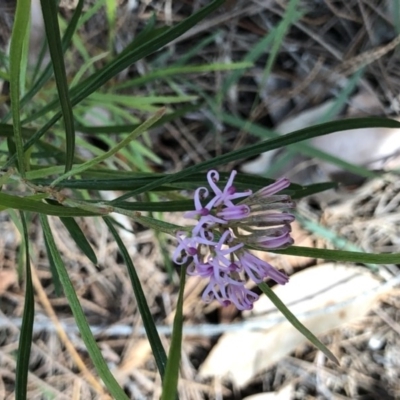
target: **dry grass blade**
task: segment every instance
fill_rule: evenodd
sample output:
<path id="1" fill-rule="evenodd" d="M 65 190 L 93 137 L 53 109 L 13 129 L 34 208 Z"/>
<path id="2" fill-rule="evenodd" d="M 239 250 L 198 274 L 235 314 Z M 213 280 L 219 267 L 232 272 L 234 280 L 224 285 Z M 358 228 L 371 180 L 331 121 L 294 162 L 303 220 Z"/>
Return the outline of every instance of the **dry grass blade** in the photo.
<path id="1" fill-rule="evenodd" d="M 74 362 L 85 378 L 91 385 L 97 393 L 101 395 L 105 399 L 109 397 L 105 395 L 103 387 L 98 380 L 89 370 L 69 338 L 58 318 L 38 277 L 33 264 L 32 265 L 32 279 L 33 285 L 38 297 L 38 299 L 50 319 L 55 327 L 57 334 L 69 353 Z"/>

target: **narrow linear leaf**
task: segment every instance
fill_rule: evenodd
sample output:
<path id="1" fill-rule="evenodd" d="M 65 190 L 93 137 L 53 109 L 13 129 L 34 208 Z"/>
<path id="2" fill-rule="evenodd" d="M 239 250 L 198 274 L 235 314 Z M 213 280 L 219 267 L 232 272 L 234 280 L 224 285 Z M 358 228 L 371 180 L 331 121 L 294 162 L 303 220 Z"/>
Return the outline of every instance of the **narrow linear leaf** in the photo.
<path id="1" fill-rule="evenodd" d="M 32 145 L 38 141 L 62 116 L 62 115 L 63 114 L 59 113 L 54 116 L 28 139 L 23 147 L 24 151 L 28 150 Z M 4 164 L 3 169 L 7 169 L 8 168 L 14 164 L 16 160 L 16 155 L 14 155 L 10 157 L 8 161 Z"/>
<path id="2" fill-rule="evenodd" d="M 34 312 L 34 297 L 32 281 L 29 248 L 29 239 L 26 221 L 24 213 L 20 213 L 22 223 L 25 253 L 25 295 L 24 308 L 21 327 L 21 332 L 18 347 L 16 372 L 15 395 L 16 400 L 27 400 L 27 388 L 30 356 L 33 333 Z"/>
<path id="3" fill-rule="evenodd" d="M 128 81 L 120 84 L 115 87 L 115 89 L 124 89 L 130 87 L 138 86 L 155 80 L 164 78 L 177 76 L 183 74 L 188 74 L 209 72 L 218 71 L 227 71 L 248 68 L 252 67 L 254 65 L 253 63 L 244 61 L 245 62 L 230 63 L 232 64 L 217 63 L 201 65 L 173 66 L 168 68 L 160 69 L 156 69 L 150 72 L 145 75 Z"/>
<path id="4" fill-rule="evenodd" d="M 0 123 L 0 137 L 12 137 L 14 132 L 14 129 L 13 125 L 6 124 Z M 21 131 L 22 136 L 24 137 L 28 137 L 32 135 L 35 131 L 32 129 L 26 128 L 22 128 Z"/>
<path id="5" fill-rule="evenodd" d="M 132 51 L 126 53 L 122 52 L 114 61 L 72 89 L 70 93 L 71 101 L 73 107 L 102 86 L 110 79 L 135 62 L 153 53 L 169 43 L 190 29 L 197 23 L 221 6 L 225 0 L 215 0 L 194 14 L 170 29 L 140 46 L 134 47 Z M 46 124 L 27 140 L 23 148 L 25 151 L 35 143 L 61 118 L 62 114 L 58 111 Z M 32 121 L 44 115 L 58 106 L 58 102 L 54 102 L 44 108 L 29 118 L 22 121 L 25 123 Z M 12 156 L 2 168 L 8 168 L 15 163 L 16 156 Z"/>
<path id="6" fill-rule="evenodd" d="M 63 115 L 65 130 L 66 157 L 65 172 L 69 171 L 72 167 L 74 157 L 75 145 L 75 133 L 72 107 L 69 96 L 69 92 L 63 54 L 56 4 L 53 0 L 40 0 L 44 21 L 45 30 L 47 39 L 56 82 L 57 90 L 60 102 L 62 115 Z"/>
<path id="7" fill-rule="evenodd" d="M 142 186 L 152 182 L 162 177 L 169 176 L 164 174 L 149 174 L 145 176 L 134 173 L 122 173 L 118 171 L 107 171 L 91 170 L 87 169 L 87 175 L 93 175 L 93 179 L 80 179 L 64 181 L 56 184 L 55 187 L 62 188 L 66 188 L 100 190 L 127 190 Z M 159 188 L 160 191 L 168 190 L 195 189 L 199 186 L 208 185 L 205 173 L 197 173 L 183 179 L 179 179 L 170 186 Z M 255 191 L 260 189 L 274 182 L 272 179 L 246 174 L 239 174 L 235 182 L 238 189 L 251 189 Z M 302 191 L 309 187 L 303 187 L 297 184 L 291 184 L 289 188 L 284 193 L 289 194 L 293 194 L 297 191 Z M 47 186 L 51 184 L 51 180 L 47 179 L 38 179 L 33 182 L 39 185 Z M 225 183 L 230 174 L 228 173 L 220 173 L 221 183 Z M 102 179 L 98 177 L 104 172 Z M 30 177 L 35 173 L 29 173 Z"/>
<path id="8" fill-rule="evenodd" d="M 16 7 L 14 21 L 12 32 L 10 50 L 10 94 L 14 133 L 14 139 L 16 147 L 16 156 L 18 159 L 18 166 L 22 177 L 25 177 L 25 165 L 22 132 L 22 127 L 20 117 L 20 85 L 22 54 L 23 53 L 24 41 L 27 36 L 30 18 L 31 0 L 18 0 Z"/>
<path id="9" fill-rule="evenodd" d="M 23 197 L 15 196 L 3 193 L 0 193 L 0 206 L 7 208 L 17 209 L 22 211 L 26 211 L 42 213 L 48 215 L 63 217 L 95 216 L 97 215 L 92 212 L 77 208 L 71 207 L 58 206 L 44 203 L 39 200 L 34 200 L 28 197 Z M 36 196 L 32 196 L 32 198 L 36 198 Z"/>
<path id="10" fill-rule="evenodd" d="M 50 184 L 53 186 L 69 177 L 74 175 L 79 174 L 90 168 L 94 167 L 96 165 L 112 156 L 151 127 L 157 120 L 161 118 L 165 111 L 163 107 L 153 116 L 147 120 L 143 123 L 130 134 L 120 142 L 108 151 L 76 167 L 57 178 Z"/>
<path id="11" fill-rule="evenodd" d="M 118 202 L 111 204 L 115 207 L 121 208 L 126 210 L 135 211 L 170 212 L 176 212 L 189 211 L 194 209 L 193 200 L 181 200 L 179 201 L 173 201 L 151 202 L 140 202 L 139 204 L 136 202 L 123 202 L 125 201 Z"/>
<path id="12" fill-rule="evenodd" d="M 181 355 L 182 338 L 183 316 L 183 303 L 186 272 L 186 267 L 182 267 L 180 277 L 180 287 L 178 300 L 173 324 L 173 328 L 170 348 L 163 386 L 161 400 L 171 400 L 176 398 L 178 391 L 178 386 L 179 370 Z"/>
<path id="13" fill-rule="evenodd" d="M 170 28 L 165 31 L 163 30 L 155 37 L 145 42 L 139 46 L 134 46 L 131 51 L 127 52 L 123 51 L 112 61 L 100 70 L 72 89 L 70 93 L 73 105 L 77 104 L 106 83 L 106 82 L 131 65 L 135 62 L 155 52 L 183 34 L 218 8 L 223 4 L 225 0 L 215 0 L 181 22 Z M 34 115 L 24 121 L 24 123 L 32 121 L 44 115 L 48 112 L 57 108 L 59 102 L 52 102 Z"/>
<path id="14" fill-rule="evenodd" d="M 348 251 L 324 249 L 320 249 L 297 246 L 292 246 L 283 250 L 273 250 L 274 253 L 281 254 L 306 257 L 337 261 L 343 261 L 368 264 L 400 264 L 400 253 L 384 254 L 367 253 Z M 259 248 L 257 249 L 261 250 L 263 249 Z"/>
<path id="15" fill-rule="evenodd" d="M 76 129 L 80 131 L 78 132 L 89 133 L 92 135 L 104 134 L 129 133 L 135 129 L 141 124 L 131 124 L 127 125 L 100 126 L 90 127 L 92 126 L 85 126 L 79 125 Z M 161 126 L 168 122 L 170 122 L 191 112 L 197 111 L 202 105 L 200 102 L 196 104 L 186 105 L 171 113 L 165 115 L 158 120 L 154 123 L 153 127 Z M 0 127 L 0 136 L 1 134 L 1 125 Z"/>
<path id="16" fill-rule="evenodd" d="M 64 225 L 77 245 L 93 264 L 97 264 L 97 258 L 95 253 L 92 247 L 86 237 L 77 223 L 73 218 L 64 217 L 60 217 L 61 221 Z"/>
<path id="17" fill-rule="evenodd" d="M 264 152 L 285 146 L 315 137 L 326 135 L 330 133 L 341 131 L 366 127 L 377 127 L 400 128 L 400 122 L 384 118 L 355 118 L 321 124 L 299 130 L 282 136 L 278 138 L 270 139 L 263 142 L 248 146 L 197 164 L 187 168 L 177 173 L 169 175 L 126 194 L 114 200 L 117 201 L 124 200 L 138 194 L 149 191 L 166 184 L 188 176 L 192 174 L 242 159 L 258 155 Z"/>
<path id="18" fill-rule="evenodd" d="M 162 96 L 158 95 L 134 97 L 130 95 L 117 94 L 107 93 L 101 93 L 95 92 L 88 97 L 86 101 L 94 101 L 95 104 L 115 104 L 124 105 L 128 107 L 141 109 L 145 106 L 151 105 L 156 106 L 179 103 L 190 102 L 197 100 L 197 96 L 191 95 L 168 95 Z"/>
<path id="19" fill-rule="evenodd" d="M 46 215 L 40 214 L 40 219 L 46 241 L 55 263 L 60 280 L 72 311 L 79 330 L 91 359 L 100 377 L 103 381 L 109 391 L 116 399 L 127 400 L 129 399 L 108 368 L 106 363 L 98 347 L 95 339 L 91 331 L 75 291 L 55 243 Z"/>
<path id="20" fill-rule="evenodd" d="M 7 137 L 7 142 L 8 154 L 12 156 L 16 156 L 16 146 L 13 137 Z M 16 164 L 17 170 L 19 170 L 19 162 L 17 159 Z"/>
<path id="21" fill-rule="evenodd" d="M 293 194 L 292 192 L 291 196 L 293 199 L 297 199 L 301 198 L 315 194 L 328 190 L 337 188 L 338 184 L 339 183 L 333 182 L 320 182 L 322 183 L 313 184 L 308 186 L 304 186 L 302 190 L 296 190 Z"/>
<path id="22" fill-rule="evenodd" d="M 64 54 L 70 44 L 77 27 L 79 19 L 81 15 L 84 3 L 84 0 L 79 0 L 77 5 L 75 9 L 70 22 L 66 30 L 62 40 L 62 50 Z M 25 106 L 39 91 L 46 83 L 50 78 L 53 71 L 51 62 L 50 61 L 37 80 L 27 93 L 22 97 L 20 105 L 21 107 Z M 3 121 L 7 121 L 10 116 L 6 115 Z"/>
<path id="23" fill-rule="evenodd" d="M 291 25 L 302 17 L 302 13 L 296 10 L 299 0 L 289 0 L 284 14 L 282 19 L 277 27 L 277 31 L 273 36 L 273 43 L 270 50 L 267 62 L 262 75 L 262 79 L 261 86 L 264 86 L 271 72 L 276 59 L 281 49 L 283 41 Z"/>
<path id="24" fill-rule="evenodd" d="M 306 156 L 323 160 L 355 174 L 368 178 L 372 178 L 377 176 L 377 174 L 367 169 L 357 165 L 352 164 L 344 160 L 334 156 L 324 151 L 318 149 L 306 143 L 295 143 L 297 144 L 288 146 L 287 149 L 292 153 L 300 153 L 306 155 Z M 279 134 L 270 130 L 266 129 L 261 126 L 228 114 L 224 114 L 220 117 L 224 122 L 232 126 L 239 128 L 264 139 L 270 137 L 279 137 Z"/>
<path id="25" fill-rule="evenodd" d="M 339 366 L 339 362 L 333 354 L 325 345 L 320 342 L 318 338 L 303 325 L 291 312 L 283 303 L 270 287 L 264 282 L 258 285 L 264 293 L 279 310 L 291 324 L 317 348 L 321 351 L 333 362 Z"/>
<path id="26" fill-rule="evenodd" d="M 162 380 L 164 378 L 167 361 L 167 357 L 159 336 L 144 294 L 142 286 L 130 256 L 125 246 L 113 224 L 112 219 L 108 217 L 103 218 L 115 240 L 118 246 L 128 270 L 135 296 L 147 335 L 161 378 Z"/>
<path id="27" fill-rule="evenodd" d="M 56 166 L 46 167 L 32 168 L 32 170 L 27 172 L 26 176 L 28 180 L 32 180 L 39 179 L 43 177 L 46 177 L 51 175 L 60 174 L 64 172 L 64 167 L 60 165 L 54 165 Z M 48 152 L 41 152 L 42 154 L 46 154 Z M 49 183 L 51 182 L 49 179 Z"/>
<path id="28" fill-rule="evenodd" d="M 266 50 L 269 48 L 275 37 L 277 32 L 277 27 L 273 27 L 268 34 L 263 37 L 256 43 L 252 44 L 251 48 L 247 54 L 243 56 L 243 62 L 249 62 L 253 63 L 263 54 L 265 54 Z M 222 86 L 222 90 L 217 95 L 216 104 L 221 104 L 222 98 L 228 91 L 241 77 L 244 73 L 245 69 L 235 71 L 228 75 L 224 80 Z"/>
<path id="29" fill-rule="evenodd" d="M 52 277 L 52 281 L 54 286 L 54 290 L 57 297 L 60 297 L 63 293 L 62 287 L 55 263 L 49 248 L 48 246 L 48 242 L 44 240 L 45 244 L 47 257 L 49 262 L 50 270 Z"/>
<path id="30" fill-rule="evenodd" d="M 106 0 L 106 11 L 108 26 L 108 35 L 109 33 L 108 42 L 108 48 L 112 50 L 114 43 L 116 22 L 117 16 L 117 4 L 118 3 L 113 0 Z"/>
<path id="31" fill-rule="evenodd" d="M 154 12 L 149 19 L 144 27 L 135 37 L 122 51 L 122 53 L 128 53 L 134 50 L 134 48 L 140 46 L 152 38 L 158 35 L 158 29 L 165 29 L 165 27 L 157 28 L 156 27 L 157 18 Z"/>

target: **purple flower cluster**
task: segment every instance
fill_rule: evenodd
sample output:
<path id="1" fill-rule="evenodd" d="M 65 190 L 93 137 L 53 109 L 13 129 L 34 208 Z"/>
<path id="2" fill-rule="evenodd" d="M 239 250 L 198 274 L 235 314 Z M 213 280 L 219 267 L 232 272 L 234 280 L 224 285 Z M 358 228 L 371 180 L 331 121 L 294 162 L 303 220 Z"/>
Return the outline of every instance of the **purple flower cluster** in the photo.
<path id="1" fill-rule="evenodd" d="M 232 303 L 240 310 L 250 310 L 259 296 L 245 287 L 246 277 L 259 284 L 268 277 L 280 284 L 288 283 L 288 277 L 247 250 L 246 246 L 255 246 L 267 249 L 281 249 L 292 244 L 290 223 L 294 221 L 294 216 L 284 211 L 296 206 L 289 196 L 275 194 L 291 185 L 287 179 L 281 179 L 253 194 L 251 190 L 237 192 L 233 182 L 237 172 L 233 170 L 223 190 L 218 187 L 219 173 L 212 169 L 207 175 L 209 186 L 214 194 L 204 206 L 201 200 L 210 198 L 210 191 L 205 187 L 200 187 L 195 192 L 194 200 L 195 210 L 186 213 L 184 217 L 198 219 L 191 232 L 179 231 L 177 235 L 178 245 L 173 255 L 173 260 L 178 264 L 186 264 L 191 258 L 192 262 L 188 269 L 188 274 L 208 278 L 208 284 L 203 293 L 202 298 L 206 303 L 215 300 L 225 306 Z"/>

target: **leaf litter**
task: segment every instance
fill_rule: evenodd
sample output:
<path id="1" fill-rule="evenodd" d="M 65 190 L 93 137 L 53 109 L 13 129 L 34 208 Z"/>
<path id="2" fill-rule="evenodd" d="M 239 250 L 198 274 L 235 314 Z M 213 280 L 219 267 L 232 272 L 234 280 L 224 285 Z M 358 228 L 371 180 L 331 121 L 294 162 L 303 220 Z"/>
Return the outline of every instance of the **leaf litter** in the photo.
<path id="1" fill-rule="evenodd" d="M 361 67 L 365 69 L 354 90 L 337 112 L 337 119 L 352 114 L 398 116 L 399 110 L 398 52 L 392 50 L 397 37 L 391 1 L 361 0 L 357 2 L 301 0 L 302 17 L 293 23 L 283 41 L 266 85 L 260 80 L 268 55 L 267 50 L 257 59 L 253 68 L 246 70 L 223 97 L 222 109 L 271 129 L 288 119 L 338 97 L 354 72 Z M 400 318 L 399 285 L 390 285 L 398 274 L 398 265 L 386 265 L 378 272 L 385 289 L 362 318 L 354 319 L 320 337 L 340 360 L 340 367 L 334 366 L 309 344 L 301 344 L 274 364 L 259 371 L 242 388 L 234 381 L 199 377 L 199 370 L 221 336 L 236 329 L 243 332 L 261 332 L 248 325 L 249 317 L 229 308 L 221 308 L 216 304 L 205 305 L 200 302 L 201 282 L 189 278 L 185 294 L 184 313 L 187 325 L 183 349 L 180 388 L 181 399 L 240 399 L 259 393 L 285 393 L 284 399 L 342 398 L 355 399 L 396 398 L 400 396 L 399 378 Z M 87 317 L 110 368 L 131 397 L 137 399 L 158 398 L 161 385 L 144 333 L 127 274 L 116 245 L 99 220 L 84 219 L 77 221 L 98 255 L 98 265 L 93 265 L 81 254 L 63 226 L 56 219 L 52 219 L 56 240 Z M 368 182 L 345 185 L 338 191 L 303 200 L 299 207 L 315 224 L 315 229 L 299 227 L 299 239 L 314 247 L 333 248 L 338 242 L 321 235 L 317 228 L 321 225 L 367 252 L 399 252 L 399 190 L 397 175 L 388 175 Z M 189 60 L 192 64 L 241 61 L 251 46 L 268 33 L 280 20 L 287 5 L 285 1 L 234 1 L 167 48 L 168 63 L 180 60 L 196 41 L 216 35 Z M 150 165 L 154 170 L 175 171 L 258 140 L 247 132 L 224 124 L 218 117 L 218 109 L 211 112 L 201 108 L 150 132 L 151 143 L 163 163 Z M 43 398 L 45 393 L 58 399 L 103 398 L 96 388 L 79 370 L 73 356 L 59 337 L 47 310 L 37 295 L 34 342 L 31 354 L 28 399 Z M 20 238 L 7 212 L 1 212 L 0 237 L 1 280 L 0 333 L 0 397 L 9 398 L 13 392 L 16 350 L 23 305 L 23 289 L 15 278 L 19 254 Z M 161 249 L 152 232 L 132 226 L 135 233 L 129 246 L 155 320 L 160 329 L 164 345 L 168 348 L 170 328 L 177 298 L 177 285 L 170 281 L 164 268 Z M 202 5 L 203 1 L 162 2 L 156 0 L 145 2 L 121 2 L 118 14 L 115 49 L 120 50 L 138 33 L 154 11 L 160 23 L 180 20 Z M 33 250 L 32 257 L 42 287 L 67 336 L 88 368 L 92 369 L 88 355 L 76 329 L 69 307 L 63 298 L 56 297 L 41 233 L 32 231 Z M 150 82 L 135 90 L 135 95 L 153 93 L 168 95 L 178 88 L 188 94 L 203 92 L 215 98 L 221 90 L 227 71 L 177 77 L 174 87 L 163 81 Z M 81 33 L 89 52 L 106 51 L 107 35 L 104 8 L 83 26 Z M 279 255 L 268 255 L 278 267 L 290 274 L 320 266 L 320 261 Z M 128 78 L 162 66 L 163 61 L 155 55 L 132 66 L 117 78 L 122 82 Z M 318 182 L 321 170 L 315 160 L 296 160 L 296 164 L 282 167 L 287 173 L 301 162 L 314 167 L 304 173 L 307 179 Z M 356 101 L 360 92 L 366 92 L 374 105 L 371 109 Z M 67 18 L 75 4 L 62 0 L 62 14 Z M 399 167 L 394 155 L 381 168 Z M 166 244 L 171 255 L 174 247 L 171 240 Z M 165 217 L 177 222 L 176 215 Z M 274 323 L 266 316 L 265 323 Z"/>

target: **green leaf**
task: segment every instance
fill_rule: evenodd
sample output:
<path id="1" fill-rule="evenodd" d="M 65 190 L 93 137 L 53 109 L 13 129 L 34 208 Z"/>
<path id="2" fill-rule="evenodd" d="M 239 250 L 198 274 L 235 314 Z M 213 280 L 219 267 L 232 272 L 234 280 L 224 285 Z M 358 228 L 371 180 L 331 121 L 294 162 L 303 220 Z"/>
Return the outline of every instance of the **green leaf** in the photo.
<path id="1" fill-rule="evenodd" d="M 93 93 L 88 97 L 87 101 L 92 102 L 97 105 L 102 104 L 112 104 L 123 105 L 127 107 L 134 108 L 141 110 L 149 111 L 153 111 L 153 109 L 148 107 L 160 107 L 161 105 L 165 105 L 178 103 L 191 102 L 197 100 L 197 96 L 189 95 L 185 95 L 159 96 L 155 95 L 151 96 L 144 96 L 136 97 L 129 95 L 116 94 L 104 93 Z"/>
<path id="2" fill-rule="evenodd" d="M 128 54 L 144 44 L 168 31 L 168 26 L 156 27 L 157 17 L 155 13 L 152 14 L 144 28 L 140 31 L 136 37 L 125 47 L 121 53 Z"/>
<path id="3" fill-rule="evenodd" d="M 273 253 L 314 258 L 336 261 L 345 261 L 357 263 L 372 264 L 400 264 L 400 253 L 384 254 L 367 253 L 348 251 L 337 250 L 321 249 L 297 246 L 292 246 L 283 250 L 271 250 Z M 254 247 L 255 249 L 262 250 L 262 248 Z"/>
<path id="4" fill-rule="evenodd" d="M 131 51 L 127 52 L 123 51 L 112 61 L 100 70 L 75 87 L 71 89 L 70 95 L 74 106 L 101 87 L 109 80 L 128 67 L 139 60 L 155 52 L 186 32 L 203 19 L 222 5 L 225 0 L 214 0 L 208 5 L 186 19 L 174 26 L 138 46 L 134 46 Z M 59 102 L 53 102 L 37 113 L 23 122 L 26 123 L 36 119 L 44 115 L 48 112 L 57 108 Z"/>
<path id="5" fill-rule="evenodd" d="M 52 182 L 50 186 L 54 186 L 58 183 L 67 178 L 74 175 L 80 174 L 86 170 L 93 167 L 98 164 L 104 161 L 115 154 L 133 140 L 140 136 L 144 132 L 150 128 L 157 120 L 161 118 L 165 111 L 164 109 L 160 109 L 157 113 L 143 123 L 120 142 L 108 151 L 80 165 L 75 167 L 69 171 L 59 177 Z"/>
<path id="6" fill-rule="evenodd" d="M 130 256 L 125 246 L 113 224 L 112 219 L 108 217 L 103 218 L 115 240 L 118 246 L 127 267 L 137 303 L 151 348 L 162 380 L 163 379 L 167 362 L 167 358 L 155 325 L 143 291 L 142 286 Z"/>
<path id="7" fill-rule="evenodd" d="M 264 86 L 272 68 L 274 62 L 281 47 L 282 42 L 290 25 L 301 17 L 301 14 L 294 9 L 299 0 L 292 0 L 286 6 L 286 10 L 280 22 L 276 26 L 272 26 L 267 35 L 262 38 L 251 46 L 247 54 L 244 55 L 242 61 L 249 61 L 253 63 L 263 55 L 267 53 L 268 55 L 267 63 L 263 71 L 262 82 L 259 86 Z M 223 98 L 231 87 L 238 81 L 245 71 L 244 69 L 233 72 L 223 81 L 222 89 L 217 93 L 215 110 L 221 109 L 221 106 Z M 217 110 L 218 118 L 220 113 Z M 255 104 L 253 104 L 253 109 Z"/>
<path id="8" fill-rule="evenodd" d="M 79 330 L 90 357 L 100 377 L 103 381 L 110 393 L 118 400 L 128 400 L 127 396 L 107 367 L 107 364 L 102 355 L 93 336 L 75 291 L 55 243 L 46 215 L 40 214 L 40 219 L 44 234 L 45 241 L 46 240 L 57 269 L 59 277 Z"/>
<path id="9" fill-rule="evenodd" d="M 131 52 L 122 52 L 115 60 L 75 87 L 71 89 L 70 96 L 72 105 L 76 105 L 105 84 L 110 79 L 135 62 L 153 53 L 161 48 L 190 29 L 197 23 L 221 6 L 226 0 L 214 0 L 210 4 L 170 29 L 140 46 L 135 46 Z M 58 112 L 40 129 L 33 135 L 29 139 L 22 149 L 26 150 L 34 144 L 61 118 L 62 114 Z M 32 121 L 52 110 L 58 106 L 58 102 L 53 102 L 29 118 L 23 121 L 25 123 Z M 12 156 L 2 168 L 8 168 L 15 163 L 16 156 Z"/>
<path id="10" fill-rule="evenodd" d="M 14 130 L 13 125 L 6 124 L 0 123 L 0 137 L 12 137 L 14 132 Z M 33 129 L 25 128 L 21 128 L 21 133 L 23 137 L 28 137 L 32 135 L 35 131 Z"/>
<path id="11" fill-rule="evenodd" d="M 97 264 L 97 258 L 95 253 L 86 237 L 77 223 L 73 218 L 65 217 L 60 217 L 61 221 L 64 225 L 77 245 L 93 264 Z"/>
<path id="12" fill-rule="evenodd" d="M 267 151 L 283 147 L 315 137 L 324 135 L 335 132 L 366 127 L 377 127 L 400 128 L 400 122 L 384 118 L 355 118 L 321 124 L 306 128 L 272 139 L 267 140 L 263 142 L 248 146 L 197 164 L 191 167 L 186 168 L 178 173 L 171 174 L 156 181 L 143 186 L 114 200 L 117 201 L 124 200 L 138 194 L 152 190 L 166 184 L 188 176 L 195 173 L 216 167 L 220 165 L 225 165 L 233 161 L 255 156 Z"/>
<path id="13" fill-rule="evenodd" d="M 377 174 L 365 168 L 350 163 L 305 143 L 297 143 L 286 148 L 293 153 L 300 153 L 313 158 L 317 158 L 338 166 L 342 169 L 367 178 L 372 178 L 377 176 Z M 250 122 L 228 114 L 224 114 L 220 116 L 223 121 L 224 122 L 230 125 L 241 129 L 264 139 L 272 137 L 273 138 L 279 137 L 281 136 L 277 133 Z"/>
<path id="14" fill-rule="evenodd" d="M 99 171 L 87 170 L 88 175 L 94 174 L 94 179 L 80 179 L 64 181 L 56 184 L 55 187 L 62 188 L 101 190 L 125 190 L 139 188 L 163 177 L 167 177 L 170 175 L 162 174 L 149 174 L 123 173 L 124 178 L 120 177 L 120 173 L 116 171 L 104 171 L 103 179 L 98 179 Z M 251 189 L 255 191 L 260 189 L 274 182 L 274 180 L 253 175 L 240 173 L 235 177 L 235 184 L 238 189 Z M 184 179 L 179 179 L 172 185 L 158 190 L 187 189 L 195 189 L 199 186 L 208 185 L 205 173 L 195 173 Z M 305 189 L 301 186 L 296 184 L 291 184 L 290 188 L 283 192 L 292 194 L 296 191 L 301 191 Z M 51 181 L 47 179 L 39 179 L 34 181 L 38 185 L 48 186 Z M 227 182 L 230 173 L 220 173 L 221 185 Z"/>
<path id="15" fill-rule="evenodd" d="M 292 325 L 312 343 L 314 344 L 314 346 L 324 353 L 331 361 L 338 365 L 340 364 L 337 359 L 329 349 L 319 341 L 317 337 L 308 330 L 291 312 L 283 303 L 270 287 L 264 282 L 258 285 L 264 293 L 279 310 Z"/>
<path id="16" fill-rule="evenodd" d="M 178 391 L 177 388 L 178 384 L 180 360 L 181 358 L 182 334 L 183 320 L 183 303 L 186 271 L 186 267 L 182 267 L 180 277 L 180 288 L 178 300 L 173 324 L 173 328 L 170 347 L 163 385 L 161 400 L 168 400 L 175 399 Z"/>
<path id="17" fill-rule="evenodd" d="M 24 96 L 21 100 L 20 106 L 22 107 L 31 101 L 33 98 L 39 91 L 48 81 L 51 77 L 53 72 L 51 61 L 44 69 L 40 76 L 34 84 Z M 62 40 L 62 50 L 64 54 L 69 45 L 77 27 L 78 22 L 81 15 L 84 3 L 84 0 L 79 0 L 72 17 L 70 22 L 66 30 Z M 9 115 L 6 115 L 3 121 L 7 121 L 9 119 Z"/>
<path id="18" fill-rule="evenodd" d="M 23 400 L 27 399 L 27 388 L 30 356 L 33 333 L 34 313 L 34 295 L 32 281 L 29 248 L 29 238 L 25 215 L 21 212 L 21 218 L 25 251 L 25 293 L 24 308 L 21 327 L 21 332 L 18 347 L 16 372 L 15 393 L 15 400 Z"/>
<path id="19" fill-rule="evenodd" d="M 46 252 L 50 267 L 50 271 L 52 276 L 52 281 L 54 286 L 54 290 L 57 297 L 60 297 L 63 293 L 62 286 L 60 280 L 55 263 L 49 248 L 47 243 L 49 242 L 45 241 Z"/>
<path id="20" fill-rule="evenodd" d="M 76 128 L 79 132 L 88 133 L 92 135 L 105 134 L 129 133 L 140 126 L 140 124 L 130 124 L 128 125 L 123 125 L 101 126 L 86 126 L 80 125 Z M 203 104 L 197 103 L 198 104 L 185 105 L 181 107 L 177 110 L 171 113 L 166 114 L 154 123 L 153 127 L 161 126 L 168 122 L 170 122 L 191 112 L 197 111 L 201 106 Z M 0 137 L 1 135 L 1 124 L 0 126 Z"/>
<path id="21" fill-rule="evenodd" d="M 3 193 L 0 193 L 0 206 L 7 208 L 18 209 L 16 210 L 35 212 L 42 213 L 46 215 L 52 215 L 62 217 L 94 216 L 98 214 L 77 208 L 71 207 L 66 207 L 59 205 L 58 206 L 44 203 L 39 200 L 32 200 L 32 198 L 36 198 L 36 196 L 27 197 L 23 197 L 15 196 Z"/>
<path id="22" fill-rule="evenodd" d="M 115 36 L 115 30 L 117 18 L 117 9 L 118 3 L 114 0 L 106 0 L 106 11 L 108 26 L 108 48 L 111 49 L 113 48 Z"/>
<path id="23" fill-rule="evenodd" d="M 267 62 L 263 72 L 262 78 L 261 87 L 265 85 L 270 74 L 275 61 L 281 49 L 284 39 L 292 24 L 293 24 L 302 17 L 302 13 L 296 10 L 299 0 L 289 0 L 288 4 L 286 5 L 286 9 L 282 19 L 276 27 L 276 31 L 273 35 L 273 41 L 272 46 L 270 50 Z"/>
<path id="24" fill-rule="evenodd" d="M 65 67 L 59 27 L 56 3 L 52 0 L 40 0 L 44 21 L 45 30 L 47 39 L 56 82 L 58 94 L 61 106 L 61 111 L 63 116 L 65 128 L 66 159 L 65 172 L 69 171 L 72 167 L 74 157 L 75 145 L 75 133 L 72 107 L 69 96 L 69 92 Z"/>
<path id="25" fill-rule="evenodd" d="M 10 48 L 10 94 L 14 133 L 14 139 L 16 147 L 16 155 L 21 176 L 25 178 L 25 166 L 24 153 L 21 122 L 20 117 L 20 83 L 24 41 L 27 36 L 30 18 L 31 0 L 18 0 L 16 7 L 14 21 L 12 32 Z"/>
<path id="26" fill-rule="evenodd" d="M 328 190 L 337 188 L 338 184 L 335 182 L 320 182 L 322 183 L 318 183 L 307 186 L 304 186 L 301 190 L 297 190 L 292 193 L 291 196 L 294 199 L 298 199 L 315 194 Z"/>
<path id="27" fill-rule="evenodd" d="M 178 76 L 182 74 L 202 73 L 206 72 L 221 71 L 227 71 L 248 68 L 252 67 L 254 63 L 248 62 L 238 62 L 236 63 L 227 64 L 223 63 L 217 63 L 201 65 L 176 66 L 168 67 L 170 68 L 156 69 L 146 74 L 146 75 L 135 78 L 126 82 L 120 84 L 115 87 L 115 89 L 124 89 L 130 87 L 138 86 L 159 79 L 170 77 Z"/>

